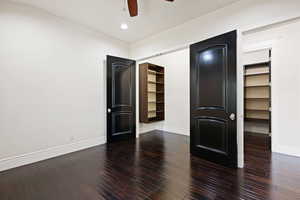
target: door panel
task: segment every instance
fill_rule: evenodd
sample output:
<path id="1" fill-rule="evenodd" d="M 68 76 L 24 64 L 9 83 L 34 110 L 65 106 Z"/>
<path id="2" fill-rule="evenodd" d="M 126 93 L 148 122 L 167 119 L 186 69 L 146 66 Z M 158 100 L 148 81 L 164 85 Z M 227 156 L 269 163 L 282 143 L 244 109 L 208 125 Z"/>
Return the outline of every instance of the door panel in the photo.
<path id="1" fill-rule="evenodd" d="M 206 49 L 205 49 L 196 54 L 197 60 L 199 66 L 207 66 L 205 67 L 196 67 L 198 77 L 197 81 L 197 85 L 199 93 L 198 96 L 202 96 L 198 99 L 199 105 L 198 109 L 224 109 L 226 101 L 225 94 L 226 90 L 224 84 L 226 80 L 226 54 L 227 50 L 225 45 L 220 45 Z M 208 91 L 207 88 L 202 86 L 209 86 L 210 88 Z"/>
<path id="2" fill-rule="evenodd" d="M 121 106 L 130 106 L 132 102 L 131 101 L 131 94 L 132 90 L 131 85 L 132 78 L 131 75 L 132 67 L 127 65 L 126 64 L 126 63 L 117 62 L 112 64 L 112 82 L 113 86 L 112 90 L 113 96 L 113 102 L 112 107 L 115 108 Z"/>
<path id="3" fill-rule="evenodd" d="M 136 133 L 135 128 L 136 127 L 135 122 L 135 66 L 136 62 L 132 60 L 110 56 L 107 56 L 107 138 L 108 142 L 111 142 L 135 138 Z"/>
<path id="4" fill-rule="evenodd" d="M 132 132 L 132 128 L 131 124 L 133 123 L 132 120 L 132 113 L 112 113 L 112 132 L 112 136 L 122 135 L 129 134 Z"/>
<path id="5" fill-rule="evenodd" d="M 201 148 L 219 153 L 226 154 L 227 150 L 227 127 L 226 122 L 218 119 L 211 119 L 207 118 L 209 119 L 198 119 L 197 121 L 197 125 L 196 130 L 199 134 L 197 136 L 196 145 L 200 148 Z"/>
<path id="6" fill-rule="evenodd" d="M 228 166 L 233 167 L 237 167 L 237 144 L 236 121 L 235 117 L 236 113 L 236 31 L 235 31 L 191 45 L 190 48 L 190 62 L 191 66 L 190 73 L 190 122 L 191 133 L 190 148 L 192 154 L 211 161 Z"/>

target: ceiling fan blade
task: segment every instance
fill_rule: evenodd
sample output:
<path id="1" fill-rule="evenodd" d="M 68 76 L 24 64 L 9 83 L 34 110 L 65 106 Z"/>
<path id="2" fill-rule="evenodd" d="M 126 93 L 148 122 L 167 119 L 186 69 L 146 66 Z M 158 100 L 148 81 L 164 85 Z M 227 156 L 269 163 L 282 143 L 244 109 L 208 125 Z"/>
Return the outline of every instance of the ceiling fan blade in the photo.
<path id="1" fill-rule="evenodd" d="M 165 1 L 173 2 L 175 0 L 167 0 Z"/>
<path id="2" fill-rule="evenodd" d="M 138 14 L 138 7 L 137 0 L 127 0 L 128 4 L 129 12 L 131 17 L 137 16 Z"/>

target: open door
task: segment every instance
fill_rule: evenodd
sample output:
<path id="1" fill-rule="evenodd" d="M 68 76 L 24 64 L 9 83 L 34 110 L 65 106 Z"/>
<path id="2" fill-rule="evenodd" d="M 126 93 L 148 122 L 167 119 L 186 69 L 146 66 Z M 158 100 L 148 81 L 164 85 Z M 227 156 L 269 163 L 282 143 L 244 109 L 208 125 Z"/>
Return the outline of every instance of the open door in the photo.
<path id="1" fill-rule="evenodd" d="M 190 147 L 191 153 L 204 159 L 220 164 L 231 167 L 237 167 L 237 145 L 236 110 L 236 70 L 237 54 L 236 50 L 237 46 L 237 33 L 234 31 L 194 44 L 190 46 L 190 129 L 191 127 Z"/>
<path id="2" fill-rule="evenodd" d="M 115 57 L 111 56 L 107 56 L 107 142 L 109 143 L 117 141 L 124 140 L 132 139 L 136 137 L 136 128 L 135 97 L 135 69 L 136 61 L 123 58 Z"/>

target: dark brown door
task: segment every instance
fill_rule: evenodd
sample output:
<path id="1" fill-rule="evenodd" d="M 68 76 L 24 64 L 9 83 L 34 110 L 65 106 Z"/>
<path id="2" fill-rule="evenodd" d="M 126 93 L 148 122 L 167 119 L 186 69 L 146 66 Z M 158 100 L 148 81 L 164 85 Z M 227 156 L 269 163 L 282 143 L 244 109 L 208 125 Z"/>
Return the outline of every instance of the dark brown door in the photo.
<path id="1" fill-rule="evenodd" d="M 128 59 L 110 56 L 107 56 L 107 139 L 108 143 L 116 141 L 132 139 L 136 137 L 136 128 L 135 105 L 135 68 L 136 62 Z"/>
<path id="2" fill-rule="evenodd" d="M 236 34 L 236 30 L 195 44 L 190 46 L 190 129 L 191 127 L 190 149 L 192 154 L 213 162 L 232 167 L 237 167 L 237 144 L 236 121 Z"/>

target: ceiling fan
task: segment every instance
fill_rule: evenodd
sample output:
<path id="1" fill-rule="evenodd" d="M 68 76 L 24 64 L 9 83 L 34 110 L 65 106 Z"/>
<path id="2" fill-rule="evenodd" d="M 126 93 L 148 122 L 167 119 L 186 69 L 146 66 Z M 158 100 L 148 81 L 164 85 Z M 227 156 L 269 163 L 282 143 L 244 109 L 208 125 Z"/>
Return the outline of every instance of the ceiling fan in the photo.
<path id="1" fill-rule="evenodd" d="M 138 15 L 138 7 L 137 0 L 127 0 L 128 4 L 129 12 L 131 17 L 134 17 Z M 164 0 L 167 1 L 172 2 L 175 0 Z"/>

